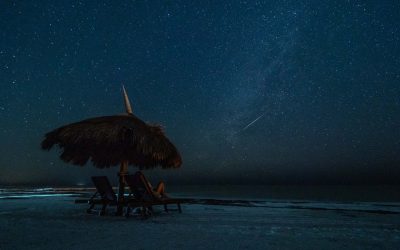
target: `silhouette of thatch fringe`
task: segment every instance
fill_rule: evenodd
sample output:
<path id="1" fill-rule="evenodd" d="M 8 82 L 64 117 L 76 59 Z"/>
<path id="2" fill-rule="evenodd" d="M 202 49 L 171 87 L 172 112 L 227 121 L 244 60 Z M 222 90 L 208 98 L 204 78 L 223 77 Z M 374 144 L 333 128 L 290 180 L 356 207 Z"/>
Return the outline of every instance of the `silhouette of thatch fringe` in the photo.
<path id="1" fill-rule="evenodd" d="M 175 168 L 180 166 L 182 162 L 181 157 L 175 146 L 168 139 L 160 126 L 147 124 L 132 114 L 125 114 L 92 118 L 60 127 L 46 134 L 44 139 L 41 144 L 42 149 L 46 150 L 50 150 L 54 145 L 58 145 L 61 151 L 60 158 L 66 162 L 83 166 L 90 160 L 97 168 L 106 168 L 118 165 L 123 161 L 128 161 L 129 165 L 133 165 L 137 166 L 141 169 L 146 169 L 160 166 L 163 168 Z"/>

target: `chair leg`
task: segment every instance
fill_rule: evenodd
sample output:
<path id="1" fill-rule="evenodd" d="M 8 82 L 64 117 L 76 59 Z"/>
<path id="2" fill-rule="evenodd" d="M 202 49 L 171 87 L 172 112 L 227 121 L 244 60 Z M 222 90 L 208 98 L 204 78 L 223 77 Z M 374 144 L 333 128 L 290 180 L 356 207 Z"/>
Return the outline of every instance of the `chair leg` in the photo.
<path id="1" fill-rule="evenodd" d="M 106 203 L 104 203 L 100 212 L 99 213 L 100 217 L 101 216 L 105 215 L 106 211 L 106 208 L 108 204 Z"/>
<path id="2" fill-rule="evenodd" d="M 151 206 L 146 209 L 146 213 L 148 217 L 152 216 L 154 211 L 153 210 L 152 206 Z"/>
<path id="3" fill-rule="evenodd" d="M 125 215 L 127 219 L 130 215 L 131 209 L 130 205 L 127 206 L 126 214 Z"/>
<path id="4" fill-rule="evenodd" d="M 93 203 L 91 203 L 90 206 L 86 211 L 87 213 L 91 213 L 93 208 L 94 208 L 95 204 Z"/>
<path id="5" fill-rule="evenodd" d="M 147 216 L 146 212 L 147 208 L 143 206 L 140 211 L 141 213 L 141 215 L 142 219 L 146 219 L 147 217 Z"/>
<path id="6" fill-rule="evenodd" d="M 142 219 L 146 219 L 152 216 L 153 215 L 153 211 L 151 206 L 149 207 L 143 206 L 141 210 L 141 213 Z"/>
<path id="7" fill-rule="evenodd" d="M 179 213 L 182 213 L 182 211 L 180 203 L 177 203 Z"/>

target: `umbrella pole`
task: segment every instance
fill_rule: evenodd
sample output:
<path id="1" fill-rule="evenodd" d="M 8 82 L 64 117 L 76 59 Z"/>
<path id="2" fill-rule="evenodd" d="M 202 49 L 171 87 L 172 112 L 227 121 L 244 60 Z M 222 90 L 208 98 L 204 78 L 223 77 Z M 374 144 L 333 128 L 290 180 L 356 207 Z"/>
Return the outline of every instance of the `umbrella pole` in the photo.
<path id="1" fill-rule="evenodd" d="M 119 179 L 118 199 L 117 210 L 117 215 L 122 215 L 123 213 L 124 198 L 125 182 L 125 177 L 128 173 L 128 161 L 122 161 L 120 167 L 120 172 L 118 173 Z"/>

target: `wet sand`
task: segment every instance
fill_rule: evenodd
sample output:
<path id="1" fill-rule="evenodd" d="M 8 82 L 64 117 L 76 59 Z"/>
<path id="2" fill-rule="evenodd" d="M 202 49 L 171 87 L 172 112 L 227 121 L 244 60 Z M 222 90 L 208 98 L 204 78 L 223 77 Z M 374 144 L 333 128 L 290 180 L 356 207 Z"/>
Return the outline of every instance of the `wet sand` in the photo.
<path id="1" fill-rule="evenodd" d="M 38 197 L 27 199 L 0 199 L 0 249 L 126 249 L 397 249 L 400 244 L 400 203 L 381 202 L 377 203 L 347 203 L 300 201 L 278 201 L 274 200 L 258 201 L 207 199 L 195 199 L 191 203 L 183 205 L 183 214 L 174 211 L 164 213 L 161 208 L 155 209 L 155 215 L 145 220 L 138 216 L 128 218 L 111 216 L 113 209 L 109 210 L 110 215 L 102 217 L 85 213 L 86 204 L 74 204 L 75 197 L 65 197 Z"/>

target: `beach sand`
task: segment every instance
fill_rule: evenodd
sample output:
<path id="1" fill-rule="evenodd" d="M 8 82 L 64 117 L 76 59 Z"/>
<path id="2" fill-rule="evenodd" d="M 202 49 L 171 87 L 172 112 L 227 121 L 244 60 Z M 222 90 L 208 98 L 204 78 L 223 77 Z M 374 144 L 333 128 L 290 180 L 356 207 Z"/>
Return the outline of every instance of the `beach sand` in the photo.
<path id="1" fill-rule="evenodd" d="M 0 199 L 0 250 L 17 249 L 194 249 L 398 249 L 400 245 L 400 203 L 329 203 L 282 201 L 267 201 L 251 203 L 241 203 L 227 202 L 222 205 L 192 204 L 183 205 L 183 214 L 173 211 L 166 213 L 159 208 L 152 217 L 144 220 L 137 216 L 128 218 L 109 215 L 102 217 L 85 213 L 87 204 L 74 204 L 75 197 L 42 197 L 26 199 Z"/>

